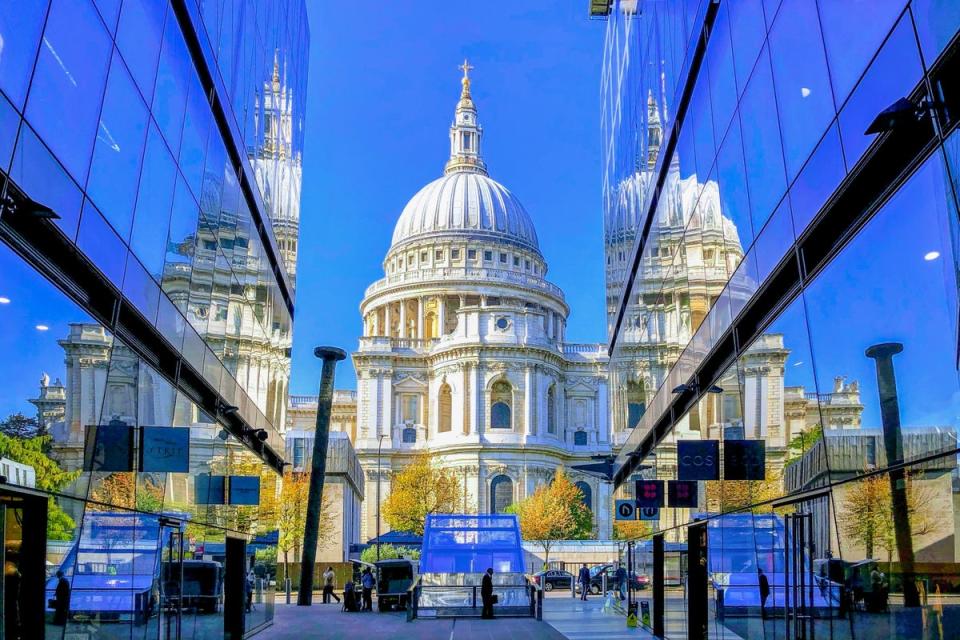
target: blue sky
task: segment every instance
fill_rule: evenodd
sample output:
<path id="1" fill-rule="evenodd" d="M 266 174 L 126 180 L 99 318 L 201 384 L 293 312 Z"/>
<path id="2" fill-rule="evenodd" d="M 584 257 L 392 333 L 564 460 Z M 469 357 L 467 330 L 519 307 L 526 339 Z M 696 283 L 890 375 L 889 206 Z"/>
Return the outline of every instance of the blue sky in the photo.
<path id="1" fill-rule="evenodd" d="M 341 3 L 308 2 L 311 37 L 292 381 L 291 393 L 316 394 L 320 367 L 311 352 L 318 344 L 332 344 L 352 352 L 362 329 L 358 309 L 365 288 L 383 275 L 382 264 L 395 222 L 407 201 L 423 186 L 440 175 L 448 154 L 448 130 L 459 93 L 460 65 L 465 57 L 474 65 L 472 91 L 484 130 L 484 156 L 491 174 L 521 199 L 537 227 L 541 248 L 551 268 L 547 277 L 564 290 L 572 310 L 566 337 L 573 342 L 605 341 L 600 179 L 599 84 L 605 23 L 587 20 L 585 3 L 557 0 L 532 3 L 421 1 L 359 6 L 346 12 Z M 349 360 L 338 366 L 337 388 L 355 388 L 355 377 Z"/>

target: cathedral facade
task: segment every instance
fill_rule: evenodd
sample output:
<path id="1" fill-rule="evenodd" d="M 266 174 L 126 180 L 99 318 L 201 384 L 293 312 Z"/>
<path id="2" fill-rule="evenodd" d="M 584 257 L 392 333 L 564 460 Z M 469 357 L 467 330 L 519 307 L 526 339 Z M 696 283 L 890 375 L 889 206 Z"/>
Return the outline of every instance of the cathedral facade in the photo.
<path id="1" fill-rule="evenodd" d="M 376 535 L 377 483 L 382 500 L 390 493 L 390 475 L 421 452 L 430 452 L 442 467 L 452 469 L 464 482 L 468 509 L 482 513 L 497 512 L 531 494 L 540 483 L 548 482 L 558 468 L 567 467 L 595 515 L 596 534 L 606 539 L 610 534 L 608 485 L 568 468 L 611 451 L 605 347 L 598 344 L 569 344 L 564 337 L 569 308 L 560 289 L 546 278 L 548 265 L 540 250 L 534 224 L 517 197 L 489 176 L 482 154 L 483 131 L 470 90 L 469 67 L 465 67 L 461 94 L 450 131 L 450 157 L 442 176 L 421 189 L 402 210 L 384 264 L 385 277 L 369 286 L 361 304 L 364 332 L 353 358 L 358 378 L 355 446 L 367 478 L 362 520 L 363 540 Z"/>

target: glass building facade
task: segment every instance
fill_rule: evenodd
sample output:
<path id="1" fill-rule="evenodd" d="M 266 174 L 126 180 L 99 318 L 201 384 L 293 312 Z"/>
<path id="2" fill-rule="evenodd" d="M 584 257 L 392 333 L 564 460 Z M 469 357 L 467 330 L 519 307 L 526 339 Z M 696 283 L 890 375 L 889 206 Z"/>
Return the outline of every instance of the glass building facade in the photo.
<path id="1" fill-rule="evenodd" d="M 4 523 L 3 637 L 92 638 L 241 638 L 272 622 L 284 422 L 288 387 L 309 31 L 304 0 L 26 0 L 0 4 L 0 361 L 0 457 L 17 472 L 0 489 L 0 522 Z"/>
<path id="2" fill-rule="evenodd" d="M 784 638 L 953 637 L 960 617 L 960 513 L 958 333 L 960 139 L 958 102 L 960 5 L 948 2 L 891 0 L 872 2 L 807 0 L 613 1 L 602 11 L 607 19 L 602 83 L 603 183 L 612 417 L 619 454 L 615 482 L 620 496 L 660 506 L 637 545 L 639 559 L 654 562 L 654 549 L 665 549 L 665 590 L 650 600 L 654 630 L 669 638 L 733 637 Z M 899 115 L 879 118 L 880 132 L 866 133 L 879 114 L 902 98 Z"/>

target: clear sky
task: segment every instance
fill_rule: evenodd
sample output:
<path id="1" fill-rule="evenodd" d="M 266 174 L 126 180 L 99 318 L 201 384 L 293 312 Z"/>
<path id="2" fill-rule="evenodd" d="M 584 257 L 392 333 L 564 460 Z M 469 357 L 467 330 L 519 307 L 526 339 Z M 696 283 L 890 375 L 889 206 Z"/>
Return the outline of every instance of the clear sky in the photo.
<path id="1" fill-rule="evenodd" d="M 361 331 L 359 305 L 366 287 L 383 276 L 382 261 L 388 249 L 394 225 L 407 201 L 423 186 L 441 175 L 448 153 L 448 131 L 460 90 L 458 67 L 466 56 L 474 66 L 472 92 L 484 130 L 484 157 L 491 175 L 518 196 L 536 225 L 542 251 L 549 264 L 548 278 L 563 289 L 571 308 L 567 337 L 572 342 L 605 342 L 599 112 L 600 69 L 605 23 L 588 20 L 585 1 L 549 0 L 535 2 L 418 0 L 414 2 L 348 4 L 316 0 L 308 2 L 311 36 L 295 327 L 291 393 L 316 394 L 320 367 L 311 351 L 321 343 L 354 351 Z M 350 360 L 338 365 L 337 388 L 356 388 Z"/>

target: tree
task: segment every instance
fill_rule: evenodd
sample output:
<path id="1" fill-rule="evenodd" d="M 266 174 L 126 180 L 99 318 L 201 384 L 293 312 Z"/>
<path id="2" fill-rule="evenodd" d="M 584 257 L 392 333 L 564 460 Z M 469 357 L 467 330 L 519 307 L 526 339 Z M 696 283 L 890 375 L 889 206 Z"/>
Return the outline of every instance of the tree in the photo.
<path id="1" fill-rule="evenodd" d="M 380 560 L 400 558 L 401 557 L 415 561 L 420 560 L 421 551 L 418 549 L 392 545 L 393 544 L 382 544 L 380 547 Z M 373 564 L 377 559 L 377 548 L 375 544 L 365 548 L 361 554 L 361 561 Z"/>
<path id="2" fill-rule="evenodd" d="M 0 457 L 5 457 L 19 463 L 28 465 L 34 469 L 36 487 L 47 492 L 59 492 L 79 477 L 81 471 L 69 472 L 63 470 L 56 461 L 50 458 L 46 453 L 49 448 L 51 437 L 46 435 L 23 439 L 0 432 Z M 53 497 L 49 502 L 47 525 L 47 538 L 53 540 L 72 540 L 76 525 L 72 518 L 61 509 Z"/>
<path id="3" fill-rule="evenodd" d="M 780 476 L 776 475 L 765 480 L 739 480 L 705 481 L 705 496 L 708 510 L 719 513 L 723 513 L 742 509 L 763 502 L 775 499 L 783 495 Z M 754 513 L 768 511 L 770 507 L 765 505 L 751 508 Z M 767 468 L 767 473 L 771 475 L 771 470 Z"/>
<path id="4" fill-rule="evenodd" d="M 27 417 L 19 412 L 9 416 L 2 422 L 0 422 L 0 433 L 12 437 L 22 439 L 29 439 L 43 434 L 35 418 Z"/>
<path id="5" fill-rule="evenodd" d="M 145 476 L 138 485 L 134 472 L 114 472 L 101 479 L 91 493 L 91 498 L 95 501 L 103 503 L 99 508 L 121 507 L 127 509 L 134 509 L 151 513 L 159 513 L 164 507 L 164 487 L 160 482 L 149 476 Z"/>
<path id="6" fill-rule="evenodd" d="M 815 424 L 807 429 L 803 430 L 791 439 L 787 448 L 788 452 L 785 461 L 785 465 L 799 459 L 823 439 L 823 429 L 821 424 Z"/>
<path id="7" fill-rule="evenodd" d="M 838 520 L 843 535 L 857 541 L 864 547 L 866 558 L 872 558 L 879 547 L 887 552 L 887 561 L 891 562 L 896 546 L 895 532 L 892 509 L 892 495 L 889 476 L 884 473 L 863 478 L 854 483 L 845 495 L 838 514 Z M 932 533 L 940 525 L 940 516 L 934 507 L 937 503 L 937 491 L 912 474 L 905 472 L 904 481 L 906 486 L 907 514 L 912 535 L 918 537 Z"/>
<path id="8" fill-rule="evenodd" d="M 571 482 L 562 468 L 559 468 L 552 482 L 538 486 L 532 495 L 509 507 L 507 511 L 517 514 L 523 539 L 536 543 L 544 550 L 544 564 L 548 564 L 550 549 L 557 540 L 574 539 L 585 539 L 591 536 L 593 526 L 592 513 L 583 502 L 583 496 L 580 490 Z"/>
<path id="9" fill-rule="evenodd" d="M 613 539 L 620 541 L 636 540 L 648 536 L 653 533 L 653 528 L 651 522 L 639 520 L 631 520 L 629 521 L 615 521 L 613 527 Z"/>
<path id="10" fill-rule="evenodd" d="M 465 512 L 467 507 L 460 480 L 454 470 L 438 468 L 430 454 L 419 454 L 409 465 L 392 474 L 390 495 L 384 500 L 381 508 L 384 519 L 393 530 L 410 531 L 422 536 L 427 515 L 435 513 L 450 513 Z"/>
<path id="11" fill-rule="evenodd" d="M 278 507 L 277 522 L 279 530 L 278 543 L 278 552 L 283 553 L 284 575 L 289 577 L 289 553 L 292 549 L 294 559 L 299 563 L 301 555 L 301 545 L 304 535 L 310 479 L 311 474 L 302 472 L 287 472 L 283 478 L 280 498 Z M 334 506 L 332 494 L 328 490 L 323 497 L 318 534 L 318 545 L 330 542 L 336 530 L 332 525 L 334 514 Z"/>

